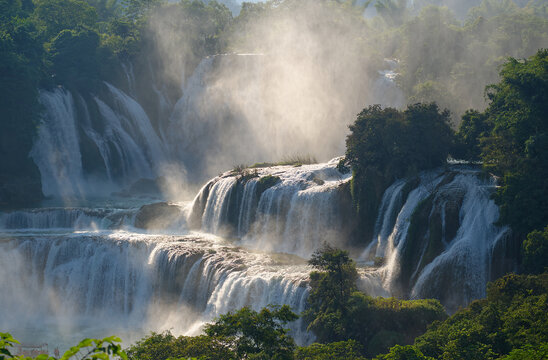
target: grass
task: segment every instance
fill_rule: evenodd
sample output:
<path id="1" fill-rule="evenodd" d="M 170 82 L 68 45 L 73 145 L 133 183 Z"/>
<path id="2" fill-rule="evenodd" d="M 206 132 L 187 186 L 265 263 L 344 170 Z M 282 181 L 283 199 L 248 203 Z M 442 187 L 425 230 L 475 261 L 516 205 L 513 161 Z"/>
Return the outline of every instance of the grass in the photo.
<path id="1" fill-rule="evenodd" d="M 296 155 L 285 156 L 281 161 L 277 162 L 268 162 L 256 163 L 248 167 L 250 168 L 262 168 L 276 166 L 299 166 L 318 163 L 317 162 L 316 158 L 308 154 L 304 155 L 298 154 L 294 154 Z"/>

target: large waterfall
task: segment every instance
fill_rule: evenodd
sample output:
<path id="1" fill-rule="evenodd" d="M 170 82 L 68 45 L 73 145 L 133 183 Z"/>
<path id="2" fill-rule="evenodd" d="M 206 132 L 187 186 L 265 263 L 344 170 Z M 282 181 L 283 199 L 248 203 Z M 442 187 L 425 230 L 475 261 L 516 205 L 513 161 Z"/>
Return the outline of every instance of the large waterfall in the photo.
<path id="1" fill-rule="evenodd" d="M 415 178 L 396 181 L 383 194 L 373 238 L 358 238 L 351 194 L 351 174 L 339 172 L 339 159 L 317 164 L 236 166 L 233 171 L 218 173 L 243 162 L 270 161 L 308 149 L 325 157 L 342 152 L 347 122 L 358 100 L 363 107 L 361 93 L 347 103 L 320 91 L 318 98 L 305 99 L 300 95 L 318 84 L 312 82 L 289 93 L 278 91 L 280 83 L 291 80 L 290 72 L 277 79 L 267 75 L 277 67 L 263 55 L 228 55 L 205 58 L 182 84 L 178 102 L 152 84 L 158 117 L 138 97 L 139 82 L 130 63 L 124 67 L 127 83 L 120 87 L 104 82 L 96 93 L 80 93 L 61 88 L 39 91 L 44 114 L 31 155 L 40 170 L 44 194 L 55 199 L 78 199 L 70 203 L 54 201 L 40 208 L 0 212 L 0 328 L 9 330 L 24 341 L 49 341 L 65 336 L 67 345 L 87 336 L 104 336 L 114 330 L 132 341 L 152 331 L 172 330 L 178 334 L 196 335 L 203 324 L 224 313 L 248 306 L 258 309 L 268 305 L 289 304 L 298 314 L 305 309 L 309 268 L 305 261 L 325 242 L 348 249 L 359 264 L 360 287 L 372 296 L 396 296 L 404 298 L 438 297 L 451 311 L 485 295 L 485 282 L 515 265 L 508 251 L 509 230 L 494 225 L 499 211 L 489 196 L 495 185 L 492 179 L 474 168 L 456 165 L 421 174 Z M 205 175 L 220 174 L 204 184 L 192 202 L 156 203 L 136 191 L 175 169 L 187 170 L 164 183 L 188 186 L 187 180 L 202 181 Z M 394 86 L 392 69 L 381 72 L 374 89 L 396 107 L 402 96 Z M 300 320 L 290 326 L 298 343 L 305 344 L 314 339 Z M 245 69 L 246 77 L 233 76 L 231 68 Z M 327 105 L 329 112 L 318 111 L 319 105 Z M 333 119 L 345 119 L 335 127 Z"/>
<path id="2" fill-rule="evenodd" d="M 9 310 L 0 314 L 0 326 L 11 329 L 17 334 L 47 337 L 40 329 L 47 328 L 58 334 L 101 335 L 101 331 L 116 329 L 129 339 L 136 340 L 148 331 L 170 329 L 179 334 L 198 334 L 203 324 L 226 312 L 247 306 L 257 309 L 272 304 L 289 304 L 298 314 L 306 308 L 308 268 L 305 260 L 325 242 L 349 249 L 360 266 L 359 288 L 374 296 L 396 296 L 406 298 L 437 297 L 451 311 L 485 295 L 485 283 L 498 274 L 497 260 L 505 254 L 509 229 L 494 226 L 499 211 L 489 196 L 495 185 L 492 179 L 474 168 L 457 165 L 424 173 L 415 178 L 397 181 L 384 192 L 373 239 L 356 238 L 350 187 L 351 174 L 338 171 L 338 158 L 324 164 L 274 166 L 231 170 L 207 182 L 191 203 L 135 206 L 58 207 L 11 211 L 0 214 L 0 308 Z M 314 339 L 302 322 L 291 324 L 292 333 L 301 345 Z M 171 219 L 148 229 L 144 225 L 156 212 Z M 512 270 L 511 260 L 503 269 Z"/>
<path id="3" fill-rule="evenodd" d="M 424 173 L 413 179 L 397 181 L 385 191 L 380 208 L 373 239 L 356 239 L 350 237 L 353 224 L 349 186 L 350 175 L 343 175 L 336 169 L 337 159 L 327 164 L 277 167 L 247 171 L 240 174 L 228 172 L 206 184 L 196 198 L 189 216 L 190 225 L 215 234 L 237 237 L 241 244 L 254 248 L 295 254 L 306 258 L 325 241 L 356 251 L 356 256 L 365 267 L 360 284 L 368 294 L 378 296 L 395 296 L 407 298 L 439 298 L 448 309 L 453 310 L 485 295 L 485 284 L 500 274 L 500 257 L 504 257 L 510 233 L 507 228 L 494 226 L 498 216 L 498 208 L 489 197 L 495 186 L 493 179 L 473 167 L 456 166 Z M 509 260 L 503 265 L 504 271 L 511 271 L 516 264 Z"/>

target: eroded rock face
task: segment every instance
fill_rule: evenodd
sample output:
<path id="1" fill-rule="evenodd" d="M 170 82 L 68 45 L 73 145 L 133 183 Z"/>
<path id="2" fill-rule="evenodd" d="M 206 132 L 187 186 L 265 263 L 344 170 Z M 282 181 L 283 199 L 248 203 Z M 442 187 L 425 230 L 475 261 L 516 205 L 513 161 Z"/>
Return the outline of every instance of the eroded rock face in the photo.
<path id="1" fill-rule="evenodd" d="M 182 209 L 178 206 L 169 204 L 165 202 L 161 202 L 157 203 L 144 205 L 141 207 L 136 215 L 134 225 L 135 227 L 147 230 L 152 229 L 159 230 L 168 228 L 179 219 L 182 217 Z"/>

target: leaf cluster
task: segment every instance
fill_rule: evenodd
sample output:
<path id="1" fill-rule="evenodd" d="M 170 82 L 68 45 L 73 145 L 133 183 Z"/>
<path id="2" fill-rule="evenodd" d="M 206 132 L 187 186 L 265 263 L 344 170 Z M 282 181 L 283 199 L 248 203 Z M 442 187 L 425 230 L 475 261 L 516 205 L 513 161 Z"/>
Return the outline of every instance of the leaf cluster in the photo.
<path id="1" fill-rule="evenodd" d="M 108 360 L 112 358 L 126 360 L 128 359 L 120 344 L 121 340 L 115 336 L 111 336 L 101 339 L 85 339 L 75 346 L 72 347 L 63 354 L 59 360 Z M 12 355 L 8 348 L 20 343 L 8 333 L 0 333 L 0 360 L 6 360 L 10 359 L 17 360 L 58 360 L 46 354 L 41 354 L 34 358 L 16 355 Z"/>

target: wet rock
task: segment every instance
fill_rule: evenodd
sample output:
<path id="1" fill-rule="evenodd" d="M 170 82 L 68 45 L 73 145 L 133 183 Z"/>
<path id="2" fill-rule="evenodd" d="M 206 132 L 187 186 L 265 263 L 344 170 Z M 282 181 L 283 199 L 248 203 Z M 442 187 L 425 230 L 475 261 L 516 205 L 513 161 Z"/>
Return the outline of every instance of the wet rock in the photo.
<path id="1" fill-rule="evenodd" d="M 175 205 L 171 205 L 164 202 L 143 205 L 136 214 L 134 226 L 143 229 L 165 229 L 167 228 L 176 221 L 181 218 L 182 214 L 180 207 Z"/>

